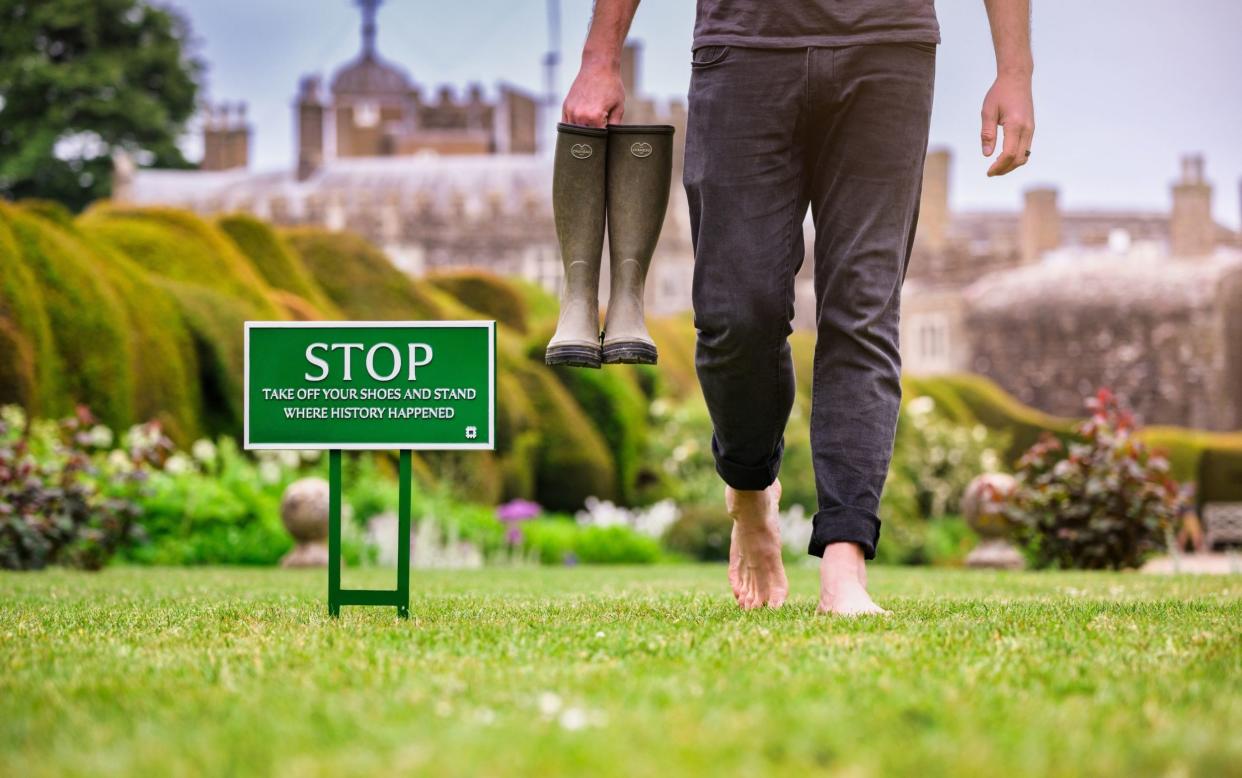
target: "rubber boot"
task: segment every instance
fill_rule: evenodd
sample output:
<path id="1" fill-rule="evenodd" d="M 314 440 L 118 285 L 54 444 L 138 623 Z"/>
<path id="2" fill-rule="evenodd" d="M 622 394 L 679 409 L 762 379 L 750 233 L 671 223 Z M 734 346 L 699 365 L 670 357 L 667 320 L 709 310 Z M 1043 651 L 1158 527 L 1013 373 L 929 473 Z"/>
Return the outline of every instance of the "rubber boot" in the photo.
<path id="1" fill-rule="evenodd" d="M 674 127 L 666 125 L 609 125 L 608 130 L 608 224 L 610 255 L 610 297 L 603 335 L 602 358 L 604 363 L 630 363 L 653 364 L 657 362 L 657 348 L 647 330 L 644 319 L 644 293 L 646 276 L 666 213 L 671 179 Z"/>
<path id="2" fill-rule="evenodd" d="M 554 160 L 553 201 L 555 224 L 562 257 L 564 272 L 557 329 L 545 352 L 546 364 L 599 368 L 601 363 L 599 312 L 599 286 L 606 213 L 607 130 L 560 123 Z"/>

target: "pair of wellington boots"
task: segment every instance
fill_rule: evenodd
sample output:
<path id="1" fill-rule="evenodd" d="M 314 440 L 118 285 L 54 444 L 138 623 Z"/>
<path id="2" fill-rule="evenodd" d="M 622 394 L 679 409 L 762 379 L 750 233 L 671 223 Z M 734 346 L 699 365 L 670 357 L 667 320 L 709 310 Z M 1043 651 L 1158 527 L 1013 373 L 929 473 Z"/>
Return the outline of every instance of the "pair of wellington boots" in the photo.
<path id="1" fill-rule="evenodd" d="M 657 349 L 646 328 L 644 317 L 644 292 L 646 276 L 666 213 L 671 178 L 673 126 L 610 125 L 605 129 L 558 123 L 553 189 L 553 206 L 564 271 L 558 327 L 546 350 L 546 364 L 598 368 L 603 363 L 657 363 Z M 602 333 L 599 318 L 599 287 L 605 224 L 608 232 L 611 277 L 609 302 Z"/>

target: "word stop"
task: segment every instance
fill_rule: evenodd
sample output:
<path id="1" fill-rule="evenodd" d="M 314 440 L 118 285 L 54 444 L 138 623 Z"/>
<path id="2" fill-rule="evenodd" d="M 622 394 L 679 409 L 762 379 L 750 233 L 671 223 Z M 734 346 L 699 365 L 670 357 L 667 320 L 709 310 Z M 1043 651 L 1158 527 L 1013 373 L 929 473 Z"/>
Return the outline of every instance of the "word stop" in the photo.
<path id="1" fill-rule="evenodd" d="M 324 381 L 332 374 L 332 366 L 329 361 L 335 356 L 329 352 L 344 352 L 337 362 L 343 369 L 341 380 L 348 381 L 353 380 L 352 375 L 354 351 L 366 351 L 364 360 L 366 372 L 376 381 L 392 381 L 407 367 L 407 380 L 416 381 L 416 368 L 430 363 L 434 357 L 432 347 L 425 343 L 409 343 L 404 361 L 401 349 L 391 343 L 376 343 L 368 351 L 363 343 L 313 343 L 307 346 L 305 354 L 307 361 L 319 369 L 320 374 L 304 373 L 304 379 L 310 381 Z M 386 354 L 378 360 L 381 367 L 391 366 L 387 373 L 377 372 L 377 354 Z"/>

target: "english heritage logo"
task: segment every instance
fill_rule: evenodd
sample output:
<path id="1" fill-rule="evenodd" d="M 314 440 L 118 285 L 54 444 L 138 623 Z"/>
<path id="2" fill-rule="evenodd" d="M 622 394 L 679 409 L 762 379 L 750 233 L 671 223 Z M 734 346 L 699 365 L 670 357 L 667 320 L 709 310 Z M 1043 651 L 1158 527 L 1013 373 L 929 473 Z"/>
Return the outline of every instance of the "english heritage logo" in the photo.
<path id="1" fill-rule="evenodd" d="M 579 143 L 572 146 L 570 150 L 571 155 L 576 158 L 582 160 L 590 158 L 593 154 L 593 150 L 591 146 L 587 144 L 583 144 Z"/>
<path id="2" fill-rule="evenodd" d="M 630 150 L 633 155 L 638 158 L 645 158 L 650 156 L 653 150 L 651 144 L 646 142 L 639 142 L 632 145 Z"/>

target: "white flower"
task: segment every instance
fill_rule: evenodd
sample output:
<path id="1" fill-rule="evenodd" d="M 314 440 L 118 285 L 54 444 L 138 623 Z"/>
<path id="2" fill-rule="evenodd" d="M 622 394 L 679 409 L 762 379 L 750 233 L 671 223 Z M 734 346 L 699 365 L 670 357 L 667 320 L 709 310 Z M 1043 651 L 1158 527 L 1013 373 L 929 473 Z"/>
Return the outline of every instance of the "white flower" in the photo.
<path id="1" fill-rule="evenodd" d="M 109 469 L 116 473 L 127 473 L 133 470 L 133 466 L 132 461 L 122 449 L 113 449 L 108 456 L 107 461 Z"/>
<path id="2" fill-rule="evenodd" d="M 258 469 L 258 473 L 263 483 L 272 484 L 278 483 L 281 479 L 282 472 L 279 463 L 270 460 L 259 462 Z"/>
<path id="3" fill-rule="evenodd" d="M 199 461 L 205 464 L 210 464 L 214 463 L 217 455 L 217 449 L 214 443 L 208 439 L 204 438 L 196 441 L 192 444 L 191 451 L 192 456 Z"/>
<path id="4" fill-rule="evenodd" d="M 12 430 L 23 430 L 26 425 L 26 415 L 24 411 L 20 406 L 14 405 L 6 405 L 0 408 L 0 420 Z"/>
<path id="5" fill-rule="evenodd" d="M 178 452 L 169 457 L 164 464 L 164 470 L 169 473 L 175 475 L 180 475 L 189 472 L 193 469 L 192 462 L 185 455 Z"/>
<path id="6" fill-rule="evenodd" d="M 559 719 L 559 723 L 562 728 L 571 731 L 577 731 L 586 727 L 588 723 L 588 719 L 585 711 L 577 707 L 572 707 L 565 710 L 561 715 Z"/>
<path id="7" fill-rule="evenodd" d="M 88 432 L 87 437 L 89 444 L 97 448 L 111 448 L 113 441 L 113 434 L 110 428 L 103 425 L 96 425 Z"/>
<path id="8" fill-rule="evenodd" d="M 556 715 L 560 710 L 563 704 L 560 696 L 552 692 L 544 692 L 539 695 L 537 703 L 541 714 L 549 718 Z"/>
<path id="9" fill-rule="evenodd" d="M 279 463 L 287 469 L 295 469 L 299 467 L 301 463 L 301 458 L 297 450 L 278 450 Z"/>

